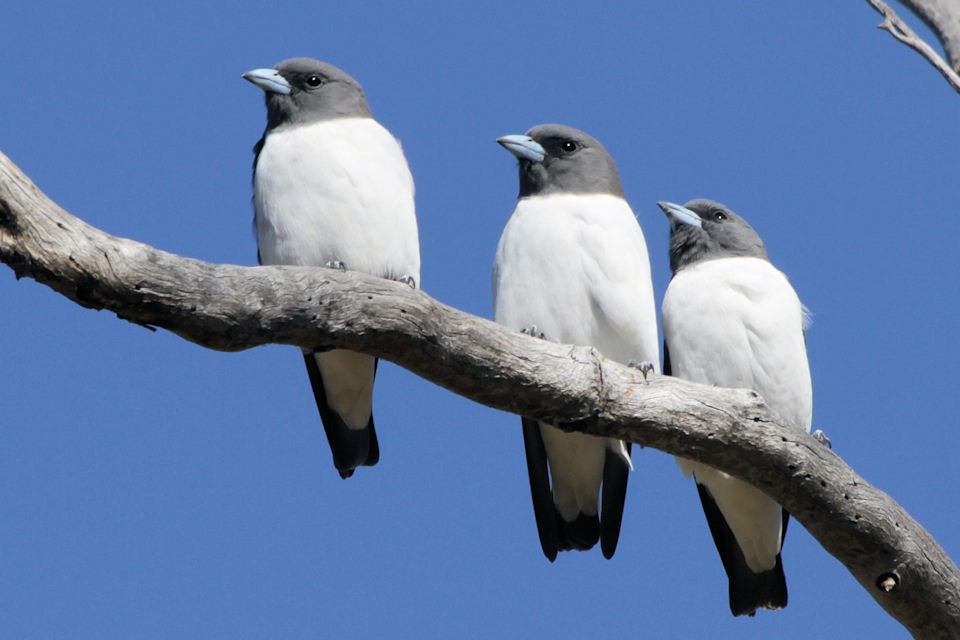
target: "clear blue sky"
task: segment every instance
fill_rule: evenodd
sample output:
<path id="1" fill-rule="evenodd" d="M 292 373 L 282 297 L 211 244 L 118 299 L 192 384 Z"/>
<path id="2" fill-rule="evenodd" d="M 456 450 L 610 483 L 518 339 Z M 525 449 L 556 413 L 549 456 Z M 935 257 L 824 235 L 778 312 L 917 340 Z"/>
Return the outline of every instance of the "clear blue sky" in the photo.
<path id="1" fill-rule="evenodd" d="M 752 223 L 815 317 L 807 339 L 814 383 L 814 421 L 856 471 L 899 501 L 954 555 L 960 548 L 957 518 L 957 361 L 960 99 L 920 57 L 875 28 L 880 18 L 863 0 L 807 2 L 453 3 L 347 2 L 205 3 L 13 3 L 2 11 L 3 99 L 0 103 L 0 147 L 60 204 L 96 227 L 196 259 L 254 265 L 250 196 L 251 149 L 265 123 L 262 94 L 239 74 L 293 56 L 313 56 L 341 66 L 364 84 L 374 115 L 401 139 L 416 180 L 425 291 L 478 316 L 491 316 L 489 275 L 496 242 L 516 199 L 515 161 L 493 139 L 548 121 L 577 126 L 603 141 L 619 165 L 625 189 L 647 235 L 658 301 L 669 280 L 666 221 L 654 202 L 709 197 L 726 203 Z M 790 527 L 783 555 L 791 597 L 787 610 L 734 620 L 727 609 L 726 580 L 691 481 L 662 452 L 637 452 L 619 547 L 612 562 L 594 552 L 562 554 L 552 566 L 540 554 L 517 417 L 472 404 L 389 364 L 381 365 L 375 402 L 382 462 L 342 482 L 333 467 L 300 357 L 290 346 L 221 354 L 80 306 L 0 266 L 0 638 L 183 638 L 468 637 L 903 638 L 908 637 L 796 521 Z"/>

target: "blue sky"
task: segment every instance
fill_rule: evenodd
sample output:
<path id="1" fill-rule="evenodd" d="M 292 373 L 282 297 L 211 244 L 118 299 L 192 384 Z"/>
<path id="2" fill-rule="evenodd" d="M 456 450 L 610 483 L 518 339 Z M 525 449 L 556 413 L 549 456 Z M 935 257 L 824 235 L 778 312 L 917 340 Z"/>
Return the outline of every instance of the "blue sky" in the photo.
<path id="1" fill-rule="evenodd" d="M 264 126 L 262 94 L 239 74 L 293 56 L 313 56 L 341 66 L 364 84 L 374 115 L 401 140 L 416 179 L 425 290 L 442 301 L 487 318 L 491 315 L 489 273 L 498 237 L 516 199 L 515 161 L 493 139 L 550 121 L 585 129 L 608 146 L 648 239 L 658 301 L 668 284 L 667 223 L 654 202 L 708 197 L 724 202 L 752 223 L 815 317 L 807 338 L 814 383 L 814 422 L 858 473 L 893 496 L 953 554 L 960 548 L 956 517 L 957 357 L 958 97 L 920 57 L 875 28 L 880 19 L 864 1 L 822 2 L 438 3 L 59 3 L 38 1 L 5 7 L 0 29 L 5 84 L 0 109 L 0 147 L 56 202 L 98 228 L 180 254 L 216 262 L 255 264 L 250 199 L 251 148 Z M 521 637 L 904 638 L 908 635 L 796 521 L 790 527 L 783 556 L 791 598 L 787 609 L 734 620 L 727 609 L 726 580 L 693 487 L 668 456 L 650 449 L 637 453 L 617 555 L 567 552 L 550 565 L 540 553 L 527 482 L 518 418 L 465 401 L 392 365 L 381 365 L 375 399 L 382 462 L 343 482 L 333 468 L 299 354 L 292 347 L 272 346 L 226 355 L 80 307 L 4 267 L 0 271 L 0 636 L 14 638 Z"/>

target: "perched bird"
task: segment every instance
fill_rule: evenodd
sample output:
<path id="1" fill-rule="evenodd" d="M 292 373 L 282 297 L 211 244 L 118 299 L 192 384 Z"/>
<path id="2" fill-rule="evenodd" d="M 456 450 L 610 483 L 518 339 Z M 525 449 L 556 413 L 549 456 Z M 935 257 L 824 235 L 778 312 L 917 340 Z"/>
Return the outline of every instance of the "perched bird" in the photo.
<path id="1" fill-rule="evenodd" d="M 664 373 L 702 383 L 756 390 L 788 424 L 809 432 L 812 418 L 812 389 L 804 336 L 805 309 L 784 274 L 771 265 L 762 239 L 743 219 L 722 204 L 699 198 L 682 206 L 665 202 L 657 203 L 670 220 L 670 260 L 673 276 L 663 301 Z M 780 609 L 787 605 L 787 590 L 780 553 L 789 514 L 757 488 L 709 466 L 677 457 L 677 462 L 686 475 L 694 475 L 706 518 L 729 580 L 729 604 L 733 615 L 754 615 L 757 608 Z"/>
<path id="2" fill-rule="evenodd" d="M 636 217 L 624 197 L 617 168 L 607 150 L 593 137 L 567 126 L 552 124 L 536 126 L 524 135 L 507 135 L 497 141 L 519 159 L 519 197 L 500 239 L 492 277 L 495 320 L 511 328 L 553 341 L 594 346 L 605 356 L 624 363 L 641 363 L 645 374 L 659 361 L 655 307 L 646 242 Z M 553 562 L 559 550 L 588 550 L 600 540 L 604 557 L 611 558 L 617 545 L 631 460 L 629 444 L 618 440 L 562 431 L 550 425 L 524 418 L 522 424 L 534 510 L 543 552 Z"/>
<path id="3" fill-rule="evenodd" d="M 418 286 L 420 263 L 413 180 L 399 142 L 371 116 L 364 92 L 353 78 L 330 64 L 307 58 L 295 58 L 278 63 L 274 69 L 255 69 L 242 75 L 265 92 L 268 125 L 254 149 L 253 196 L 259 263 L 266 265 L 302 265 L 354 270 Z M 304 350 L 305 362 L 337 470 L 344 479 L 352 475 L 356 466 L 376 464 L 380 454 L 372 414 L 372 396 L 377 359 L 343 349 Z"/>

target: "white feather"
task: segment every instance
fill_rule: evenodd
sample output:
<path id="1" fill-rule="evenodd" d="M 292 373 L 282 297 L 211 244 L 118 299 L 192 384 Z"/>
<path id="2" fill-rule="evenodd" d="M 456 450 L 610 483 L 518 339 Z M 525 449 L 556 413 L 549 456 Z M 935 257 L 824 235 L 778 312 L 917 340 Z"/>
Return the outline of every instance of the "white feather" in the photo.
<path id="1" fill-rule="evenodd" d="M 372 413 L 372 398 L 375 374 L 375 357 L 341 349 L 313 353 L 322 377 L 327 401 L 331 409 L 339 415 L 349 429 L 358 430 L 366 428 Z"/>
<path id="2" fill-rule="evenodd" d="M 410 276 L 420 285 L 419 239 L 415 214 L 413 180 L 399 143 L 384 127 L 371 118 L 342 118 L 301 125 L 280 127 L 268 133 L 258 157 L 254 180 L 255 223 L 261 264 L 286 264 L 321 267 L 332 261 L 342 262 L 346 268 L 392 279 Z M 375 362 L 373 357 L 342 350 L 315 353 L 329 405 L 351 429 L 364 429 L 371 417 Z"/>
<path id="3" fill-rule="evenodd" d="M 262 263 L 323 266 L 331 261 L 340 261 L 349 269 L 395 279 L 404 276 L 413 276 L 419 286 L 419 244 L 415 214 L 413 181 L 399 142 L 383 127 L 371 118 L 346 118 L 278 128 L 268 135 L 258 157 L 254 181 L 257 238 Z"/>
<path id="4" fill-rule="evenodd" d="M 654 300 L 645 238 L 627 201 L 617 196 L 596 194 L 557 194 L 520 199 L 502 234 L 495 258 L 493 276 L 494 320 L 516 330 L 536 326 L 550 341 L 595 346 L 604 355 L 619 362 L 648 361 L 658 367 L 659 357 Z M 608 446 L 631 462 L 622 441 L 562 432 L 541 422 L 541 430 L 550 466 L 555 504 L 565 520 L 572 521 L 578 513 L 596 514 L 605 450 Z"/>
<path id="5" fill-rule="evenodd" d="M 750 388 L 759 392 L 771 408 L 790 424 L 809 432 L 812 419 L 812 389 L 803 333 L 805 316 L 804 309 L 785 275 L 766 260 L 746 256 L 703 261 L 682 269 L 673 278 L 663 300 L 663 331 L 669 351 L 673 375 L 690 380 L 728 387 Z M 716 469 L 678 457 L 677 463 L 687 475 L 694 474 L 699 482 L 708 487 L 739 543 L 749 567 L 756 572 L 772 569 L 781 541 L 781 510 L 778 504 L 757 489 Z"/>

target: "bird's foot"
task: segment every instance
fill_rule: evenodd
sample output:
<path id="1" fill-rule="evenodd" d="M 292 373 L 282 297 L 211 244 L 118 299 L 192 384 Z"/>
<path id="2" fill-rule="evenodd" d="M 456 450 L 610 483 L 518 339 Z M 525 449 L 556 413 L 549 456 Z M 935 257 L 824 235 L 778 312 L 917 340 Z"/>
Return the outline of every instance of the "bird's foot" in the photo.
<path id="1" fill-rule="evenodd" d="M 411 275 L 405 275 L 398 278 L 397 279 L 398 282 L 404 283 L 411 287 L 411 288 L 415 289 L 417 288 L 416 279 Z"/>
<path id="2" fill-rule="evenodd" d="M 643 375 L 645 383 L 648 379 L 648 375 L 655 370 L 653 363 L 649 361 L 638 361 L 632 359 L 628 361 L 627 366 L 633 368 L 640 370 Z"/>
<path id="3" fill-rule="evenodd" d="M 542 339 L 546 339 L 546 335 L 538 329 L 536 325 L 530 325 L 521 329 L 521 333 L 537 338 Z"/>
<path id="4" fill-rule="evenodd" d="M 326 262 L 324 266 L 329 269 L 337 269 L 341 271 L 346 271 L 347 269 L 345 263 L 339 260 L 333 260 Z"/>
<path id="5" fill-rule="evenodd" d="M 832 443 L 829 437 L 822 431 L 822 430 L 818 429 L 811 434 L 819 443 L 832 450 Z"/>

